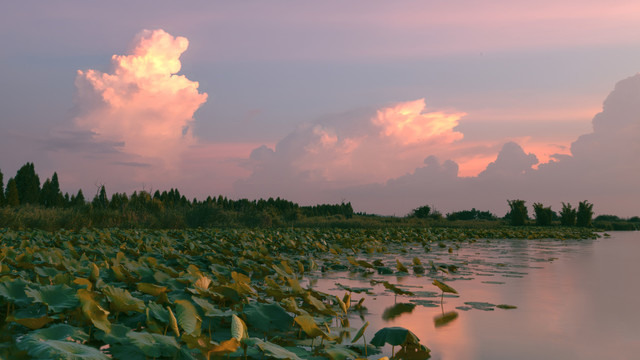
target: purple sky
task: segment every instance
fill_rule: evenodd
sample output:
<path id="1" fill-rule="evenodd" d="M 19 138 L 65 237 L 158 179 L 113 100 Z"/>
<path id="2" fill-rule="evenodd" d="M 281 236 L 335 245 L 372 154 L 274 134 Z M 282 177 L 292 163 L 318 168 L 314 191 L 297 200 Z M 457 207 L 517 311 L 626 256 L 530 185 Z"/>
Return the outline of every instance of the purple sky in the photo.
<path id="1" fill-rule="evenodd" d="M 11 2 L 2 6 L 0 21 L 0 165 L 6 181 L 25 162 L 33 162 L 43 180 L 57 170 L 64 191 L 93 193 L 103 183 L 109 192 L 177 188 L 190 197 L 222 194 L 234 198 L 280 196 L 303 204 L 351 201 L 357 211 L 402 215 L 426 203 L 445 213 L 473 207 L 502 215 L 507 209 L 507 199 L 519 198 L 551 205 L 558 211 L 561 202 L 593 201 L 596 214 L 640 215 L 640 144 L 640 22 L 640 4 L 636 1 L 538 1 L 494 1 L 489 4 L 475 1 L 361 1 L 340 2 L 232 2 L 112 1 L 99 4 L 85 1 Z"/>

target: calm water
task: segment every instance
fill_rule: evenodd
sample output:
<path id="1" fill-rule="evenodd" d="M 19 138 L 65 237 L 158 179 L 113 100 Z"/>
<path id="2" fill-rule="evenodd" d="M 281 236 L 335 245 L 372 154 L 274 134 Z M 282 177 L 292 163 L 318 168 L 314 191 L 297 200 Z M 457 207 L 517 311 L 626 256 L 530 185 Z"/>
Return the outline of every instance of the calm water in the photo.
<path id="1" fill-rule="evenodd" d="M 466 244 L 458 251 L 450 254 L 444 249 L 436 249 L 428 255 L 419 247 L 397 257 L 407 266 L 415 255 L 427 264 L 430 259 L 437 263 L 460 264 L 460 270 L 455 276 L 446 275 L 445 281 L 460 293 L 459 297 L 445 297 L 442 309 L 439 304 L 440 297 L 425 292 L 440 292 L 431 282 L 431 277 L 376 275 L 364 280 L 360 274 L 336 273 L 317 281 L 316 288 L 342 297 L 344 291 L 336 287 L 335 283 L 371 288 L 372 295 L 354 293 L 352 299 L 366 298 L 364 304 L 369 308 L 364 320 L 371 322 L 365 335 L 368 342 L 376 331 L 385 326 L 400 326 L 411 329 L 432 352 L 432 359 L 460 360 L 479 359 L 640 359 L 640 232 L 614 232 L 610 238 L 578 241 L 534 240 L 504 240 Z M 416 293 L 415 297 L 401 296 L 395 298 L 380 285 L 370 285 L 369 279 L 386 280 Z M 411 313 L 405 313 L 389 321 L 382 320 L 384 309 L 394 305 L 394 301 L 398 303 L 418 303 Z M 508 310 L 496 308 L 490 312 L 477 309 L 464 310 L 465 302 L 480 302 L 515 305 L 518 309 Z M 435 328 L 434 317 L 456 310 L 458 317 L 446 325 Z M 363 321 L 354 315 L 351 322 L 352 327 L 359 328 Z M 391 352 L 388 347 L 383 354 L 369 356 L 373 360 Z M 393 258 L 381 258 L 391 268 Z M 437 301 L 438 307 L 427 307 L 429 301 Z M 361 257 L 357 258 L 372 260 L 377 257 Z"/>

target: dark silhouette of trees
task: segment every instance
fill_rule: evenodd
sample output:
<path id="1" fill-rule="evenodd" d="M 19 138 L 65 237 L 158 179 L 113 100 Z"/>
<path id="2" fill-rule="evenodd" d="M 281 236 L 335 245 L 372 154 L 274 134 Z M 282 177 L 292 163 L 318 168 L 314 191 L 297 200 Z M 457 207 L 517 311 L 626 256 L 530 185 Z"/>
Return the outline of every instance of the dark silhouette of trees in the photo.
<path id="1" fill-rule="evenodd" d="M 467 210 L 455 212 L 450 213 L 446 215 L 447 220 L 455 221 L 456 220 L 495 220 L 497 217 L 488 211 L 479 211 L 474 208 L 471 210 Z"/>
<path id="2" fill-rule="evenodd" d="M 428 218 L 431 211 L 431 208 L 427 205 L 416 208 L 417 209 L 412 210 L 411 216 L 417 218 L 424 219 Z"/>
<path id="3" fill-rule="evenodd" d="M 550 207 L 545 207 L 540 203 L 534 203 L 533 208 L 535 213 L 536 221 L 536 225 L 541 226 L 551 226 L 554 214 Z"/>
<path id="4" fill-rule="evenodd" d="M 20 204 L 36 204 L 39 202 L 40 190 L 40 181 L 38 176 L 35 172 L 34 165 L 33 163 L 25 163 L 18 171 L 15 177 L 15 182 L 17 187 Z"/>
<path id="5" fill-rule="evenodd" d="M 46 179 L 42 186 L 39 199 L 40 204 L 46 207 L 63 207 L 65 204 L 65 199 L 62 193 L 61 193 L 57 174 L 55 171 L 51 179 L 52 180 Z"/>
<path id="6" fill-rule="evenodd" d="M 86 201 L 83 193 L 81 189 L 79 189 L 76 195 L 72 195 L 69 202 L 69 206 L 74 207 L 82 207 L 86 205 Z"/>
<path id="7" fill-rule="evenodd" d="M 109 202 L 108 198 L 106 194 L 106 190 L 104 185 L 102 185 L 100 189 L 98 194 L 96 194 L 96 195 L 92 201 L 92 206 L 96 208 L 102 209 L 106 209 L 108 207 L 109 203 Z"/>
<path id="8" fill-rule="evenodd" d="M 593 204 L 589 203 L 585 200 L 585 201 L 580 202 L 577 210 L 576 221 L 576 225 L 580 227 L 591 227 L 592 223 L 593 209 Z"/>
<path id="9" fill-rule="evenodd" d="M 516 226 L 520 226 L 525 224 L 526 220 L 528 220 L 528 211 L 525 204 L 524 200 L 515 199 L 517 200 L 507 200 L 510 207 L 510 211 L 506 217 L 510 219 L 510 224 Z"/>
<path id="10" fill-rule="evenodd" d="M 19 195 L 18 190 L 15 179 L 11 177 L 7 183 L 6 196 L 6 204 L 12 207 L 14 207 L 20 205 Z"/>
<path id="11" fill-rule="evenodd" d="M 573 208 L 572 208 L 571 204 L 567 203 L 566 205 L 563 201 L 562 205 L 562 209 L 560 213 L 560 217 L 561 225 L 564 226 L 575 226 L 576 222 L 577 209 Z"/>
<path id="12" fill-rule="evenodd" d="M 3 175 L 1 171 L 0 172 L 0 206 L 6 205 L 5 204 L 5 193 L 4 188 Z"/>

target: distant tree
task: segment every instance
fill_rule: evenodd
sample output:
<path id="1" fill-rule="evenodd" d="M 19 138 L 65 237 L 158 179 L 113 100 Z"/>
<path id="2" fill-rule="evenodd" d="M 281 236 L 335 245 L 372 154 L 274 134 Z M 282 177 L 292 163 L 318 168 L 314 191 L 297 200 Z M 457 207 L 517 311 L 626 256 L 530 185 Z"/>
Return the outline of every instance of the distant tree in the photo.
<path id="1" fill-rule="evenodd" d="M 506 215 L 510 220 L 511 225 L 518 226 L 524 225 L 526 220 L 528 219 L 528 211 L 525 204 L 524 200 L 515 199 L 517 200 L 507 200 L 510 207 L 510 212 Z"/>
<path id="2" fill-rule="evenodd" d="M 577 210 L 576 221 L 577 226 L 584 227 L 591 227 L 592 223 L 593 209 L 593 204 L 589 203 L 585 200 L 585 201 L 580 202 Z"/>
<path id="3" fill-rule="evenodd" d="M 0 206 L 3 206 L 5 203 L 4 184 L 3 179 L 3 175 L 1 171 L 0 172 Z"/>
<path id="4" fill-rule="evenodd" d="M 560 221 L 562 226 L 575 226 L 576 222 L 576 214 L 577 210 L 574 208 L 572 208 L 571 204 L 567 203 L 566 205 L 563 201 L 562 205 L 562 209 L 560 213 Z"/>
<path id="5" fill-rule="evenodd" d="M 615 215 L 612 215 L 604 214 L 598 216 L 593 220 L 596 222 L 603 222 L 601 221 L 612 222 L 621 221 L 623 220 L 619 217 Z"/>
<path id="6" fill-rule="evenodd" d="M 489 211 L 479 211 L 474 208 L 471 210 L 467 210 L 455 212 L 450 213 L 446 215 L 447 220 L 455 221 L 456 220 L 493 220 L 497 218 Z"/>
<path id="7" fill-rule="evenodd" d="M 40 193 L 40 181 L 38 176 L 35 172 L 34 165 L 33 163 L 25 163 L 18 171 L 15 177 L 15 180 L 18 192 L 18 196 L 21 204 L 38 204 Z"/>
<path id="8" fill-rule="evenodd" d="M 46 179 L 42 186 L 39 199 L 40 204 L 46 207 L 62 207 L 64 204 L 64 197 L 60 190 L 59 184 L 58 177 L 55 171 L 51 179 L 52 180 Z"/>
<path id="9" fill-rule="evenodd" d="M 99 193 L 97 194 L 96 195 L 92 201 L 92 206 L 95 208 L 99 208 L 104 209 L 108 207 L 109 203 L 108 196 L 107 198 L 106 192 L 104 184 L 100 189 Z"/>
<path id="10" fill-rule="evenodd" d="M 540 203 L 534 203 L 533 206 L 536 218 L 536 225 L 541 226 L 547 226 L 551 225 L 553 217 L 553 212 L 550 207 L 545 207 Z"/>
<path id="11" fill-rule="evenodd" d="M 110 209 L 123 211 L 125 207 L 128 202 L 128 198 L 126 194 L 127 193 L 118 194 L 120 193 L 113 193 L 112 196 L 108 206 L 109 206 Z"/>
<path id="12" fill-rule="evenodd" d="M 18 206 L 20 203 L 18 190 L 15 179 L 11 178 L 10 178 L 7 184 L 6 195 L 6 204 L 13 207 Z"/>
<path id="13" fill-rule="evenodd" d="M 428 218 L 431 211 L 431 208 L 427 205 L 425 205 L 412 210 L 411 217 L 422 218 L 420 219 Z"/>
<path id="14" fill-rule="evenodd" d="M 73 207 L 81 207 L 86 205 L 86 201 L 83 193 L 81 189 L 79 189 L 76 195 L 72 195 L 70 201 L 70 205 Z"/>

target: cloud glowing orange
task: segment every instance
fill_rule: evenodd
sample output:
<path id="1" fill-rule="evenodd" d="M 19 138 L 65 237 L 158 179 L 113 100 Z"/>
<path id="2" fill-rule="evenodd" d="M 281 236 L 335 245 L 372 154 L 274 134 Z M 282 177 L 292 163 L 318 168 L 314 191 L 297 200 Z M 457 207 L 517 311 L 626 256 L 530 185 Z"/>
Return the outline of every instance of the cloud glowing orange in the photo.
<path id="1" fill-rule="evenodd" d="M 162 30 L 143 30 L 136 38 L 132 49 L 128 55 L 113 55 L 112 60 L 112 72 L 106 73 L 95 70 L 78 71 L 75 84 L 78 90 L 78 95 L 76 101 L 80 114 L 75 120 L 80 127 L 92 131 L 99 140 L 124 141 L 123 152 L 172 167 L 179 159 L 181 154 L 194 140 L 190 126 L 195 112 L 207 99 L 207 94 L 198 92 L 198 82 L 189 80 L 183 75 L 175 75 L 181 68 L 180 56 L 188 48 L 188 40 L 183 37 L 175 37 Z"/>
<path id="2" fill-rule="evenodd" d="M 457 126 L 460 119 L 466 113 L 458 113 L 448 114 L 441 112 L 424 112 L 426 107 L 424 98 L 415 101 L 403 102 L 398 104 L 378 111 L 376 117 L 371 121 L 382 128 L 381 135 L 391 138 L 404 145 L 409 145 L 418 143 L 435 141 L 449 143 L 463 138 L 463 134 L 452 130 Z"/>

